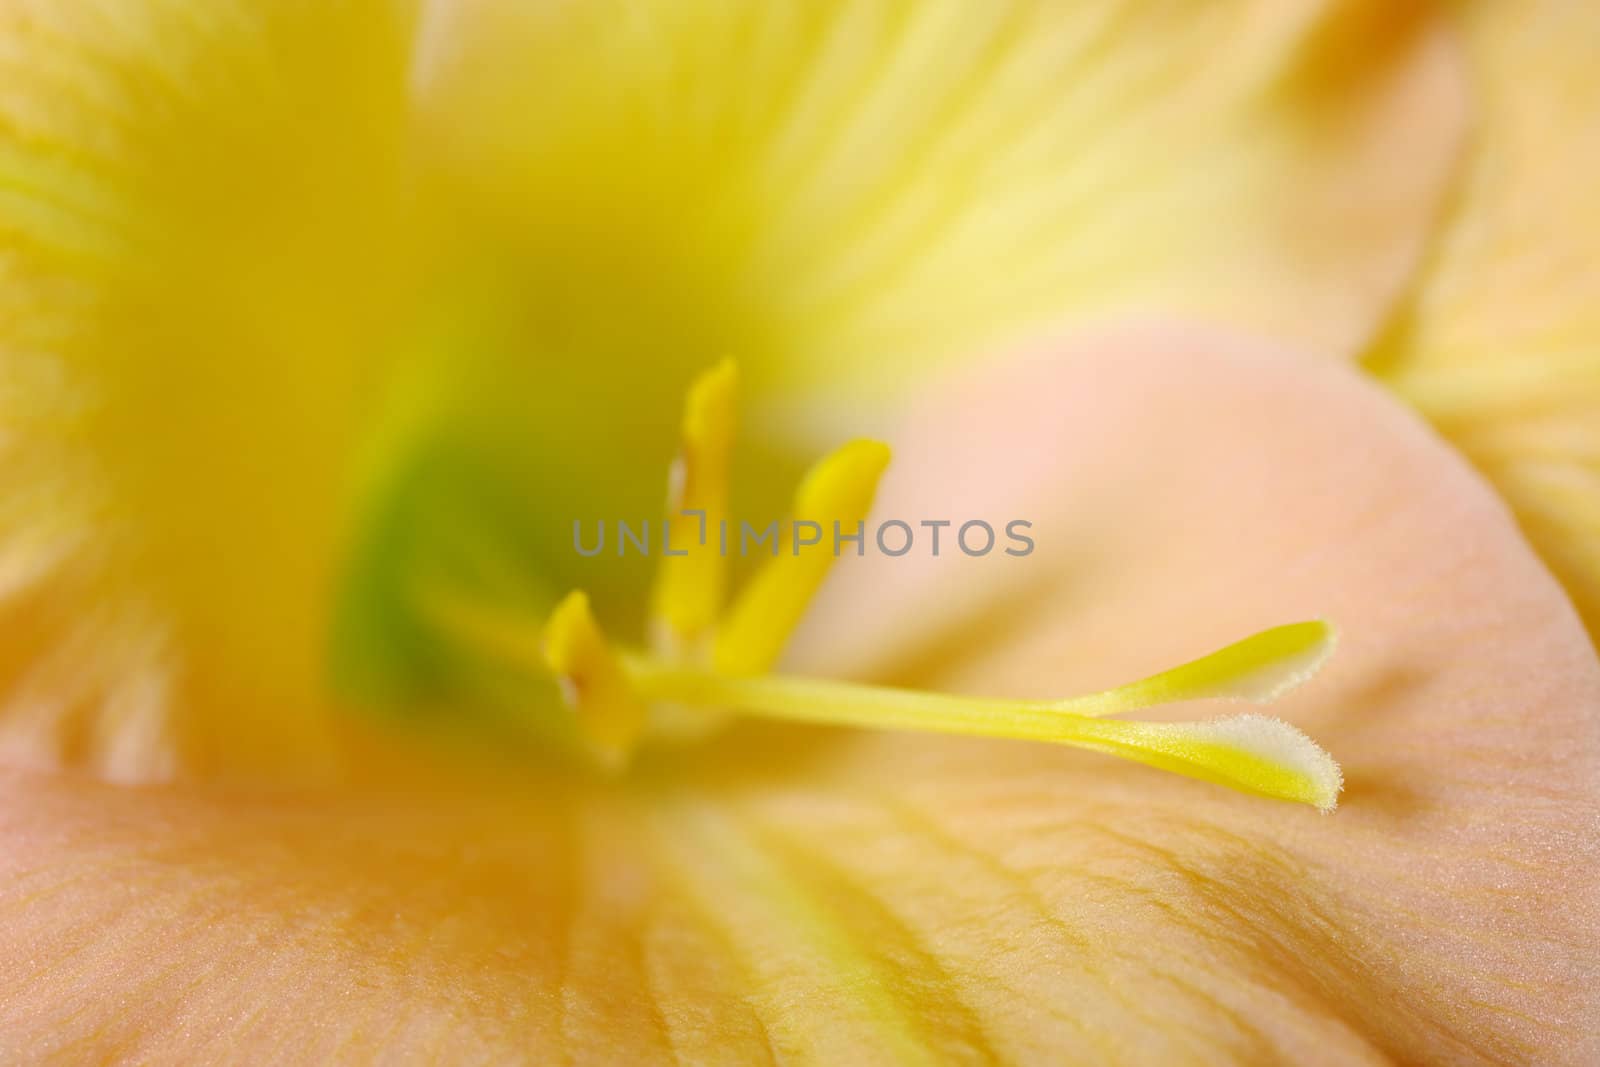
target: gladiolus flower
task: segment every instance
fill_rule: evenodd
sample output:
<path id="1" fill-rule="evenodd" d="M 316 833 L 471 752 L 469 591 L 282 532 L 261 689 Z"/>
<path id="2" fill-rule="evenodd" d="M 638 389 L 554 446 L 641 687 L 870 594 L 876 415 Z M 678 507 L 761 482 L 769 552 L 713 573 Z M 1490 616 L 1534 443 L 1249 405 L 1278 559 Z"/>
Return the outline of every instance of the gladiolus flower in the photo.
<path id="1" fill-rule="evenodd" d="M 1413 278 L 1451 176 L 1466 106 L 1451 30 L 1435 13 L 1385 4 L 1232 4 L 1172 14 L 1138 2 L 1070 13 L 1045 5 L 399 2 L 0 2 L 0 412 L 6 447 L 0 550 L 0 1051 L 9 1059 L 1104 1061 L 1592 1058 L 1600 667 L 1578 617 L 1490 489 L 1401 405 L 1351 372 Z M 801 553 L 798 523 L 849 528 L 869 516 L 1028 518 L 1038 549 L 1027 556 Z M 684 555 L 587 557 L 567 541 L 574 519 L 661 518 L 660 481 L 676 449 L 665 519 Z M 742 509 L 794 518 L 777 554 L 740 574 L 689 532 Z M 1032 354 L 910 387 L 903 381 L 1001 348 Z M 1276 701 L 1271 718 L 1210 701 Z"/>

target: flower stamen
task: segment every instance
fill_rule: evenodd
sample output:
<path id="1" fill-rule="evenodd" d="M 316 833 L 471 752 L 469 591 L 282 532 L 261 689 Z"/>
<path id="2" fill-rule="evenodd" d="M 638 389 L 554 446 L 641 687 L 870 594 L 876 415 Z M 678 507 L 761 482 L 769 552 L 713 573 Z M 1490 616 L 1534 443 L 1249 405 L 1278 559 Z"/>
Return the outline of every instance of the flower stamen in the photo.
<path id="1" fill-rule="evenodd" d="M 1252 793 L 1310 804 L 1324 811 L 1333 811 L 1343 781 L 1337 764 L 1304 733 L 1279 720 L 1252 714 L 1189 724 L 1104 720 L 1099 717 L 1175 701 L 1205 698 L 1269 701 L 1310 676 L 1332 648 L 1335 633 L 1325 622 L 1308 622 L 1271 629 L 1178 668 L 1114 690 L 1064 700 L 1036 701 L 977 698 L 853 684 L 821 679 L 777 676 L 735 677 L 635 656 L 624 661 L 636 691 L 647 701 L 670 701 L 682 705 L 729 709 L 760 717 L 822 725 L 948 733 L 1057 743 L 1100 751 Z"/>
<path id="2" fill-rule="evenodd" d="M 727 564 L 716 534 L 727 520 L 731 461 L 736 425 L 737 367 L 727 359 L 696 381 L 689 391 L 682 420 L 682 442 L 669 479 L 667 541 L 675 553 L 662 556 L 652 602 L 652 643 L 665 654 L 684 655 L 695 649 L 715 623 L 724 603 Z"/>
<path id="3" fill-rule="evenodd" d="M 543 631 L 545 661 L 560 685 L 564 701 L 575 713 L 580 734 L 600 763 L 609 769 L 621 769 L 644 735 L 649 712 L 636 693 L 631 679 L 594 618 L 586 593 L 574 592 L 565 597 L 552 614 Z"/>
<path id="4" fill-rule="evenodd" d="M 835 550 L 821 547 L 842 532 L 857 534 L 869 511 L 880 479 L 891 457 L 887 445 L 871 440 L 857 440 L 840 448 L 816 464 L 803 479 L 795 495 L 792 518 L 774 548 L 775 555 L 766 562 L 738 596 L 718 631 L 714 659 L 717 671 L 733 675 L 759 674 L 772 668 L 836 559 Z M 799 540 L 802 524 L 815 535 L 806 541 Z"/>
<path id="5" fill-rule="evenodd" d="M 769 673 L 833 563 L 839 535 L 863 525 L 890 454 L 880 442 L 861 440 L 842 447 L 814 466 L 796 491 L 792 518 L 775 542 L 777 548 L 724 613 L 726 573 L 722 538 L 704 536 L 727 516 L 736 370 L 726 362 L 702 377 L 690 391 L 684 418 L 684 436 L 668 504 L 705 515 L 671 516 L 674 543 L 688 552 L 664 557 L 652 603 L 650 652 L 619 649 L 603 633 L 584 592 L 570 592 L 545 622 L 434 586 L 419 590 L 418 605 L 442 630 L 524 676 L 556 681 L 584 746 L 604 768 L 618 770 L 647 742 L 683 742 L 716 731 L 732 714 L 828 726 L 930 732 L 1046 742 L 1099 751 L 1243 791 L 1333 810 L 1343 782 L 1337 764 L 1302 732 L 1284 722 L 1252 714 L 1199 722 L 1141 722 L 1104 718 L 1159 705 L 1207 698 L 1269 703 L 1313 676 L 1335 647 L 1336 631 L 1320 619 L 1269 628 L 1205 656 L 1118 688 L 1060 700 L 1024 700 L 958 696 Z"/>

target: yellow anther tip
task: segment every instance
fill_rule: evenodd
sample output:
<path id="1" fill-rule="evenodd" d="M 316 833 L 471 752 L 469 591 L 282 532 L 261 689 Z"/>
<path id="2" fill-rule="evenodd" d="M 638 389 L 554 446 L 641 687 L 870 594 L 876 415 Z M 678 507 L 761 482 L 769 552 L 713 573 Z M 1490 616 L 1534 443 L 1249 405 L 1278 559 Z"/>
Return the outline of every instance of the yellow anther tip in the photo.
<path id="1" fill-rule="evenodd" d="M 800 517 L 812 517 L 819 514 L 830 514 L 864 516 L 869 509 L 879 481 L 891 461 L 892 454 L 888 444 L 873 439 L 858 439 L 838 448 L 810 471 L 796 495 L 796 514 Z"/>
<path id="2" fill-rule="evenodd" d="M 652 603 L 652 637 L 659 647 L 668 649 L 692 646 L 714 623 L 722 607 L 726 577 L 725 559 L 707 546 L 722 522 L 726 521 L 729 473 L 736 429 L 738 370 L 733 360 L 724 360 L 700 376 L 689 388 L 683 411 L 681 447 L 669 481 L 668 504 L 668 541 L 676 548 L 661 561 Z"/>
<path id="3" fill-rule="evenodd" d="M 699 377 L 690 388 L 685 402 L 682 432 L 687 442 L 725 448 L 731 444 L 739 377 L 738 365 L 731 359 L 725 359 Z"/>
<path id="4" fill-rule="evenodd" d="M 596 762 L 613 772 L 624 766 L 646 725 L 646 708 L 635 692 L 621 663 L 594 618 L 587 595 L 578 590 L 565 597 L 553 611 L 545 629 L 545 658 L 577 720 L 578 728 Z"/>
<path id="5" fill-rule="evenodd" d="M 847 470 L 873 476 L 881 475 L 893 456 L 889 445 L 876 439 L 862 438 L 851 441 L 837 449 L 823 466 L 824 470 Z"/>
<path id="6" fill-rule="evenodd" d="M 834 561 L 834 553 L 823 551 L 802 552 L 798 540 L 791 550 L 775 556 L 751 579 L 725 620 L 714 650 L 713 661 L 718 669 L 733 675 L 756 674 L 771 668 Z M 853 531 L 866 517 L 891 454 L 886 443 L 860 438 L 837 449 L 812 467 L 796 491 L 792 518 L 831 532 L 834 527 Z"/>
<path id="7" fill-rule="evenodd" d="M 1324 813 L 1335 811 L 1343 785 L 1342 771 L 1337 762 L 1301 730 L 1280 720 L 1254 714 L 1178 727 L 1189 730 L 1207 751 L 1199 764 L 1221 774 L 1231 785 L 1266 795 L 1313 806 Z"/>
<path id="8" fill-rule="evenodd" d="M 591 648 L 596 641 L 602 640 L 587 594 L 581 591 L 574 591 L 566 596 L 552 612 L 545 627 L 544 650 L 546 661 L 551 670 L 559 676 L 570 676 L 581 668 L 587 647 Z"/>

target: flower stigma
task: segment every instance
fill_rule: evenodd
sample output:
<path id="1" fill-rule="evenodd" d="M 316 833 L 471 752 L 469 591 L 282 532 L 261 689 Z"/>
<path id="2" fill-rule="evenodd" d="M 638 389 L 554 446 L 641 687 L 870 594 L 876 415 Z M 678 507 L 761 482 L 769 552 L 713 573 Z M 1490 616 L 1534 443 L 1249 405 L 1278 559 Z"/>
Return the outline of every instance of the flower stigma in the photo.
<path id="1" fill-rule="evenodd" d="M 1343 784 L 1339 765 L 1302 731 L 1280 720 L 1254 713 L 1197 722 L 1134 721 L 1109 716 L 1203 698 L 1267 704 L 1312 677 L 1335 649 L 1337 630 L 1321 619 L 1268 628 L 1195 660 L 1114 689 L 1056 700 L 979 698 L 773 673 L 781 653 L 834 562 L 834 553 L 778 550 L 730 598 L 726 555 L 706 532 L 727 518 L 738 374 L 732 361 L 704 373 L 689 390 L 668 495 L 669 542 L 682 547 L 661 559 L 651 599 L 647 648 L 626 648 L 607 637 L 584 590 L 570 591 L 540 625 L 433 591 L 426 608 L 436 622 L 511 668 L 555 682 L 588 756 L 597 767 L 620 773 L 643 744 L 701 738 L 739 715 L 804 724 L 954 734 L 1053 743 L 1091 750 L 1242 791 L 1333 811 Z M 857 439 L 815 464 L 801 482 L 781 536 L 789 548 L 798 523 L 854 527 L 866 517 L 891 454 L 881 442 Z"/>

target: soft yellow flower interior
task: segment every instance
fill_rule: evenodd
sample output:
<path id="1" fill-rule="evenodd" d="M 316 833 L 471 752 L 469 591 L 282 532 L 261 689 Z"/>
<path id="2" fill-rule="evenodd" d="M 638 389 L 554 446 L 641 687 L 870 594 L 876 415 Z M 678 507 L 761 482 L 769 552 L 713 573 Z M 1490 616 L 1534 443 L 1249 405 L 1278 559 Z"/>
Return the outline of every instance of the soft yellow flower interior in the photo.
<path id="1" fill-rule="evenodd" d="M 422 78 L 435 111 L 427 128 L 492 223 L 573 282 L 606 278 L 612 291 L 655 293 L 690 315 L 712 309 L 736 342 L 699 351 L 740 353 L 757 384 L 826 397 L 897 394 L 903 371 L 997 346 L 1037 331 L 1152 307 L 1244 324 L 1323 354 L 1352 354 L 1383 315 L 1351 308 L 1397 283 L 1420 233 L 1387 213 L 1441 182 L 1456 134 L 1456 75 L 1442 34 L 1413 5 L 1244 2 L 1176 7 L 1130 0 L 1067 8 L 1047 0 L 1002 0 L 977 6 L 904 0 L 740 3 L 611 0 L 551 6 L 477 2 L 441 6 Z M 1380 245 L 1357 284 L 1337 267 L 1355 250 Z M 1373 213 L 1355 216 L 1348 204 L 1371 200 Z M 1381 69 L 1382 93 L 1364 82 Z"/>
<path id="2" fill-rule="evenodd" d="M 548 612 L 559 589 L 580 579 L 612 616 L 641 612 L 648 567 L 635 557 L 583 570 L 570 547 L 568 519 L 651 515 L 659 506 L 658 458 L 674 439 L 671 405 L 653 399 L 681 388 L 689 363 L 740 338 L 733 307 L 672 290 L 685 271 L 591 231 L 582 250 L 545 245 L 475 214 L 455 175 L 423 149 L 415 84 L 420 27 L 412 4 L 372 0 L 346 5 L 152 2 L 137 4 L 9 4 L 0 16 L 6 89 L 0 96 L 0 405 L 9 444 L 0 531 L 7 613 L 28 633 L 0 650 L 11 686 L 0 722 L 0 745 L 28 762 L 87 762 L 115 778 L 339 772 L 344 702 L 496 701 L 479 662 L 460 659 L 408 609 L 413 584 L 462 584 L 516 612 Z M 547 220 L 570 218 L 567 204 L 549 201 Z"/>
<path id="3" fill-rule="evenodd" d="M 795 473 L 786 425 L 811 426 L 819 399 L 891 395 L 909 367 L 989 349 L 1037 328 L 1154 305 L 1244 324 L 1344 353 L 1380 314 L 1448 152 L 1392 167 L 1395 134 L 1451 89 L 1426 32 L 1359 63 L 1342 52 L 1351 19 L 1263 0 L 1176 12 L 1132 2 L 1084 12 L 1023 0 L 968 10 L 916 2 L 552 4 L 182 0 L 15 0 L 0 7 L 0 400 L 7 447 L 0 505 L 0 604 L 10 636 L 0 652 L 0 749 L 32 764 L 85 764 L 117 779 L 339 772 L 347 698 L 513 706 L 529 695 L 411 613 L 416 584 L 447 584 L 518 618 L 581 585 L 603 618 L 641 623 L 650 573 L 640 558 L 584 566 L 566 543 L 568 518 L 651 514 L 659 503 L 658 463 L 677 430 L 668 404 L 707 354 L 740 354 L 758 413 L 746 452 L 765 476 L 740 485 L 753 512 L 776 514 L 782 502 L 750 495 Z M 1347 196 L 1351 183 L 1385 182 L 1384 210 L 1328 236 L 1301 224 Z"/>

